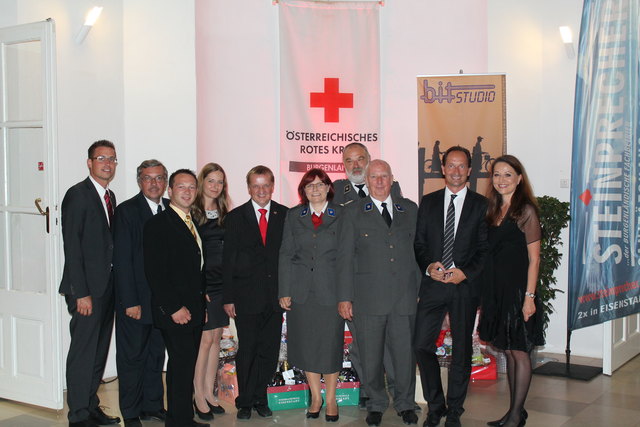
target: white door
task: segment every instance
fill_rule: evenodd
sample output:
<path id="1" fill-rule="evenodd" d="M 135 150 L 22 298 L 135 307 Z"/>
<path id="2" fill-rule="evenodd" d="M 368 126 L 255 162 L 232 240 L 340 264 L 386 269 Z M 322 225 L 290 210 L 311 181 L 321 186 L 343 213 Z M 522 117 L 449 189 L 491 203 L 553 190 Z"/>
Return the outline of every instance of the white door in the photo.
<path id="1" fill-rule="evenodd" d="M 603 355 L 603 373 L 610 376 L 615 370 L 640 353 L 640 314 L 635 314 L 623 318 L 605 322 L 604 324 Z"/>
<path id="2" fill-rule="evenodd" d="M 41 22 L 0 29 L 0 397 L 60 410 L 63 406 L 60 315 L 61 305 L 57 290 L 59 278 L 59 242 L 60 236 L 56 203 L 57 193 L 55 110 L 55 52 L 54 25 L 52 21 Z"/>

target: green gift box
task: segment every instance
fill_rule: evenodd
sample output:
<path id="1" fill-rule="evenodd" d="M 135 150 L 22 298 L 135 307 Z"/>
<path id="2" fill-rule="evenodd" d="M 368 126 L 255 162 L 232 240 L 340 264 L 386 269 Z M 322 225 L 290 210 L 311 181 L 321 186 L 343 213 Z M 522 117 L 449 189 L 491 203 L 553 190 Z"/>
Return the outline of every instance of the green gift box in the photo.
<path id="1" fill-rule="evenodd" d="M 356 406 L 359 404 L 360 390 L 360 382 L 338 382 L 336 392 L 336 399 L 339 406 Z M 325 392 L 325 385 L 323 382 L 321 392 L 324 398 Z"/>
<path id="2" fill-rule="evenodd" d="M 279 410 L 295 409 L 300 408 L 305 408 L 309 406 L 309 388 L 307 384 L 297 384 L 295 385 L 287 385 L 267 388 L 267 395 L 269 408 L 274 411 Z"/>

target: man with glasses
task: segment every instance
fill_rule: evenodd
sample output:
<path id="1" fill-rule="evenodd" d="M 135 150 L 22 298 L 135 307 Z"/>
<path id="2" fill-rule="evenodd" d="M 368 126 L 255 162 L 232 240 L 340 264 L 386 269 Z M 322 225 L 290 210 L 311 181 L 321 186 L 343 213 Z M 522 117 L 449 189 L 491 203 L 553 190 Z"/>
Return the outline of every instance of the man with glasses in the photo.
<path id="1" fill-rule="evenodd" d="M 150 420 L 165 421 L 165 413 L 163 401 L 164 391 L 162 379 L 165 351 L 164 343 L 160 330 L 154 327 L 151 314 L 151 292 L 144 271 L 142 232 L 145 223 L 156 214 L 166 209 L 169 205 L 169 200 L 163 197 L 166 188 L 168 175 L 165 166 L 156 159 L 144 160 L 137 168 L 137 182 L 141 192 L 118 206 L 115 213 L 113 230 L 114 248 L 113 263 L 115 279 L 116 305 L 116 360 L 119 382 L 119 405 L 124 421 L 125 427 L 141 427 L 141 420 Z"/>
<path id="2" fill-rule="evenodd" d="M 105 368 L 114 320 L 114 290 L 112 268 L 113 240 L 110 229 L 116 204 L 115 195 L 108 187 L 115 174 L 117 161 L 114 144 L 106 139 L 92 143 L 88 150 L 87 166 L 89 170 L 89 177 L 68 189 L 62 203 L 62 230 L 65 260 L 63 275 L 59 290 L 65 297 L 68 310 L 71 315 L 70 330 L 71 339 L 66 368 L 68 415 L 69 427 L 87 427 L 119 423 L 121 418 L 109 416 L 102 411 L 97 393 Z"/>

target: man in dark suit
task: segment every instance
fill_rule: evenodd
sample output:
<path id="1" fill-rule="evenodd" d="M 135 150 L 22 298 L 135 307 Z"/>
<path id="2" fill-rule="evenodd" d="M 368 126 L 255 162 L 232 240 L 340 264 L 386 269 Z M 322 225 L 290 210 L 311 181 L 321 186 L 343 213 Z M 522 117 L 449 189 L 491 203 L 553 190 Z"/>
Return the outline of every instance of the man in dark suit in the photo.
<path id="1" fill-rule="evenodd" d="M 151 291 L 145 275 L 143 253 L 143 228 L 146 221 L 169 206 L 169 200 L 162 198 L 167 185 L 168 174 L 163 164 L 156 159 L 143 161 L 137 169 L 137 182 L 141 191 L 135 196 L 119 205 L 115 211 L 113 232 L 114 246 L 113 266 L 115 279 L 116 299 L 116 359 L 119 382 L 119 405 L 124 421 L 125 427 L 142 427 L 139 419 L 165 421 L 163 374 L 165 347 L 160 330 L 154 327 L 151 314 Z"/>
<path id="2" fill-rule="evenodd" d="M 469 151 L 462 147 L 456 146 L 448 149 L 443 156 L 442 166 L 446 187 L 423 197 L 419 208 L 415 242 L 415 253 L 422 275 L 419 297 L 414 344 L 420 372 L 424 396 L 429 405 L 429 413 L 423 426 L 437 426 L 446 413 L 446 427 L 459 426 L 471 371 L 472 335 L 477 308 L 480 288 L 480 275 L 488 245 L 485 218 L 488 203 L 484 197 L 468 189 L 466 185 L 470 172 L 471 158 Z M 447 396 L 445 403 L 435 345 L 444 317 L 448 311 L 453 342 L 452 364 L 449 372 Z"/>
<path id="3" fill-rule="evenodd" d="M 62 202 L 62 231 L 64 242 L 65 263 L 59 292 L 64 295 L 71 318 L 70 325 L 71 340 L 66 367 L 68 418 L 70 426 L 83 427 L 120 423 L 120 418 L 106 415 L 99 406 L 97 391 L 105 368 L 113 325 L 114 294 L 112 268 L 113 243 L 110 225 L 116 203 L 115 194 L 107 188 L 115 174 L 117 163 L 115 147 L 110 141 L 101 140 L 92 144 L 88 150 L 87 166 L 89 170 L 89 177 L 69 189 Z"/>
<path id="4" fill-rule="evenodd" d="M 210 425 L 194 421 L 192 403 L 194 371 L 202 332 L 202 327 L 206 317 L 204 285 L 202 243 L 191 217 L 190 209 L 196 197 L 197 183 L 195 174 L 187 169 L 179 169 L 170 176 L 168 193 L 170 200 L 169 208 L 149 219 L 144 226 L 143 237 L 144 271 L 151 290 L 151 309 L 154 325 L 160 329 L 169 355 L 166 378 L 167 386 L 167 408 L 165 426 L 170 427 L 203 426 Z"/>
<path id="5" fill-rule="evenodd" d="M 383 361 L 386 346 L 389 350 L 389 359 L 395 374 L 394 408 L 402 418 L 405 424 L 416 424 L 418 419 L 414 409 L 415 379 L 415 360 L 410 346 L 414 326 L 419 275 L 412 244 L 415 229 L 417 206 L 410 200 L 390 196 L 393 179 L 390 166 L 382 160 L 375 160 L 370 162 L 366 170 L 366 182 L 371 195 L 348 205 L 340 233 L 342 239 L 337 258 L 339 314 L 356 325 L 353 330 L 355 343 L 360 352 L 362 369 L 361 375 L 368 398 L 366 423 L 370 426 L 378 426 L 390 400 L 385 389 Z"/>
<path id="6" fill-rule="evenodd" d="M 333 182 L 334 190 L 335 194 L 333 202 L 337 204 L 344 205 L 354 202 L 369 195 L 369 191 L 365 182 L 365 170 L 370 160 L 370 155 L 366 146 L 358 142 L 354 142 L 345 146 L 343 150 L 343 161 L 345 172 L 347 179 L 340 179 Z M 391 189 L 391 195 L 395 198 L 402 198 L 402 193 L 398 181 L 393 181 Z"/>
<path id="7" fill-rule="evenodd" d="M 235 320 L 239 342 L 239 347 L 236 359 L 239 395 L 236 399 L 237 419 L 249 419 L 253 407 L 261 417 L 270 417 L 272 413 L 267 403 L 266 387 L 276 368 L 279 354 L 282 314 L 278 299 L 278 259 L 287 208 L 271 200 L 274 189 L 274 176 L 271 170 L 264 166 L 256 166 L 248 172 L 246 179 L 251 200 L 231 211 L 225 219 L 226 232 L 223 259 L 223 302 L 226 313 Z"/>

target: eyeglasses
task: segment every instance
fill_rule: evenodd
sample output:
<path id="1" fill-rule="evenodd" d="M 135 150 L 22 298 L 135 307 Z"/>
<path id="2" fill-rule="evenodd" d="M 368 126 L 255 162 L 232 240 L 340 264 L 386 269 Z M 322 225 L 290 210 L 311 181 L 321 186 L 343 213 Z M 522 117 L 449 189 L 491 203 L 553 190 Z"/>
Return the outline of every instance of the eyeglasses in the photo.
<path id="1" fill-rule="evenodd" d="M 99 156 L 90 158 L 91 160 L 95 160 L 101 163 L 111 163 L 116 164 L 118 163 L 118 159 L 116 157 L 110 156 L 112 157 L 108 157 L 101 155 Z"/>
<path id="2" fill-rule="evenodd" d="M 159 184 L 160 184 L 166 181 L 166 177 L 162 175 L 154 177 L 153 177 L 146 175 L 142 177 L 141 180 L 146 183 L 150 183 L 154 181 Z"/>
<path id="3" fill-rule="evenodd" d="M 323 189 L 328 185 L 322 182 L 318 182 L 320 183 L 311 183 L 307 184 L 304 188 L 307 190 L 321 190 Z"/>

